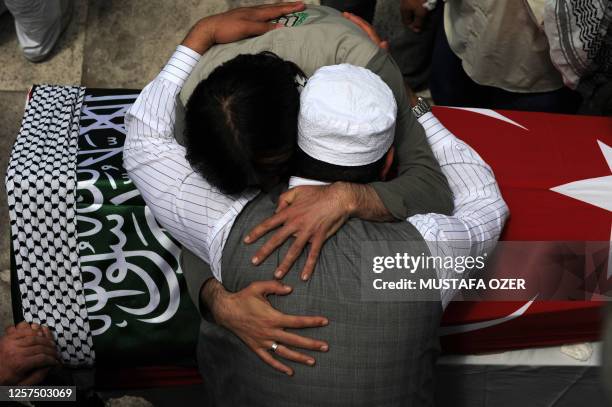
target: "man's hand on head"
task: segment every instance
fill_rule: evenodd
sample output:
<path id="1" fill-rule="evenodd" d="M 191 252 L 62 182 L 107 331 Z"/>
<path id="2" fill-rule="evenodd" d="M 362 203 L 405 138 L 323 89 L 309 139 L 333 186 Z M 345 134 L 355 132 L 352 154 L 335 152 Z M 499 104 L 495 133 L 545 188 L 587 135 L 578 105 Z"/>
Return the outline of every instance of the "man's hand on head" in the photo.
<path id="1" fill-rule="evenodd" d="M 234 293 L 228 292 L 216 279 L 212 278 L 205 283 L 200 292 L 201 300 L 206 303 L 216 322 L 230 331 L 237 336 L 266 363 L 289 376 L 293 375 L 293 369 L 278 360 L 273 356 L 279 356 L 285 359 L 310 366 L 315 365 L 315 359 L 311 356 L 295 351 L 289 347 L 325 352 L 329 349 L 325 342 L 285 331 L 285 329 L 300 329 L 327 326 L 328 320 L 323 317 L 292 316 L 284 314 L 275 309 L 267 299 L 267 295 L 287 295 L 291 293 L 291 287 L 284 285 L 277 281 L 261 281 L 252 283 L 241 291 Z M 274 343 L 278 345 L 274 353 L 270 351 Z"/>
<path id="2" fill-rule="evenodd" d="M 385 50 L 389 50 L 389 42 L 386 40 L 382 40 L 372 25 L 362 18 L 354 14 L 347 12 L 342 12 L 343 16 L 347 19 L 355 24 L 364 31 L 373 42 L 381 48 Z"/>
<path id="3" fill-rule="evenodd" d="M 286 274 L 309 242 L 310 246 L 307 260 L 301 275 L 302 280 L 308 280 L 314 271 L 320 252 L 326 240 L 335 234 L 340 227 L 352 216 L 374 221 L 390 221 L 394 220 L 374 190 L 367 185 L 339 182 L 326 186 L 297 186 L 280 195 L 276 213 L 249 232 L 244 241 L 248 244 L 253 243 L 273 229 L 279 228 L 257 252 L 252 260 L 255 265 L 259 265 L 291 236 L 296 238 L 275 272 L 274 277 L 280 279 Z"/>
<path id="4" fill-rule="evenodd" d="M 39 383 L 45 378 L 50 368 L 59 364 L 59 359 L 50 330 L 45 326 L 21 322 L 15 326 L 7 327 L 4 337 L 0 337 L 0 385 L 31 385 Z"/>
<path id="5" fill-rule="evenodd" d="M 261 35 L 271 30 L 282 27 L 269 21 L 287 14 L 304 10 L 305 6 L 303 2 L 290 2 L 234 9 L 223 13 L 206 17 L 197 22 L 181 44 L 201 54 L 202 54 L 215 44 L 231 43 L 249 37 Z"/>

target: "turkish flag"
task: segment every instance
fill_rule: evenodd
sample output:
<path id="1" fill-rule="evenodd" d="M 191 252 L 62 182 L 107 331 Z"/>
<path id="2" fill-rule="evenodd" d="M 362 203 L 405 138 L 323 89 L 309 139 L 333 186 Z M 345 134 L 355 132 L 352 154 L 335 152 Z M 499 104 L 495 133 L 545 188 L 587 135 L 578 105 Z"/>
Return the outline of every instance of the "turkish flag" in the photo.
<path id="1" fill-rule="evenodd" d="M 434 113 L 446 127 L 458 137 L 471 145 L 493 169 L 503 196 L 510 209 L 510 217 L 501 238 L 506 241 L 611 241 L 612 234 L 612 118 L 479 109 L 434 107 Z M 601 301 L 514 301 L 509 302 L 455 302 L 450 304 L 444 316 L 441 331 L 441 341 L 445 352 L 460 353 L 474 353 L 496 351 L 538 346 L 550 346 L 599 339 L 601 319 Z M 606 263 L 610 268 L 609 249 Z"/>

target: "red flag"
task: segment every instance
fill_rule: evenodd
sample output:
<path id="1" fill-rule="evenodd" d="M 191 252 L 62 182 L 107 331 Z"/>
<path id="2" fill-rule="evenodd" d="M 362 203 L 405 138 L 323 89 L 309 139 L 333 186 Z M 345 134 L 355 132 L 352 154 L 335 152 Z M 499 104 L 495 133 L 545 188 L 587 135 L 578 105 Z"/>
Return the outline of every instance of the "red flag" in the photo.
<path id="1" fill-rule="evenodd" d="M 434 113 L 451 132 L 474 147 L 494 171 L 504 197 L 510 209 L 510 216 L 502 236 L 504 241 L 611 241 L 612 231 L 612 119 L 603 117 L 575 116 L 540 113 L 435 107 Z M 574 342 L 598 340 L 601 320 L 600 303 L 576 301 L 566 302 L 534 302 L 450 303 L 443 320 L 441 338 L 444 350 L 448 352 L 473 353 L 537 346 L 549 346 Z"/>

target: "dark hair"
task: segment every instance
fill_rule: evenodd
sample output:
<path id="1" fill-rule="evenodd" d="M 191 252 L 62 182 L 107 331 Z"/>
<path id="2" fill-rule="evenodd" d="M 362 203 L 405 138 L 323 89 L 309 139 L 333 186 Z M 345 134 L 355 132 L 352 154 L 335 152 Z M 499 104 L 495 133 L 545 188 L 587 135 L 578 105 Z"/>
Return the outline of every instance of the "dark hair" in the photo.
<path id="1" fill-rule="evenodd" d="M 375 162 L 370 164 L 359 166 L 343 166 L 327 163 L 316 159 L 310 156 L 297 146 L 294 158 L 294 169 L 295 175 L 305 178 L 328 182 L 333 182 L 342 181 L 356 183 L 368 183 L 380 180 L 382 170 L 386 160 L 386 155 Z"/>
<path id="2" fill-rule="evenodd" d="M 265 52 L 253 55 L 240 55 L 218 67 L 196 87 L 186 106 L 185 135 L 187 158 L 191 165 L 214 186 L 229 194 L 238 193 L 248 187 L 256 187 L 267 190 L 288 176 L 290 169 L 289 163 L 295 150 L 297 135 L 297 124 L 300 101 L 296 76 L 305 76 L 298 66 L 291 62 L 283 60 L 273 53 Z"/>

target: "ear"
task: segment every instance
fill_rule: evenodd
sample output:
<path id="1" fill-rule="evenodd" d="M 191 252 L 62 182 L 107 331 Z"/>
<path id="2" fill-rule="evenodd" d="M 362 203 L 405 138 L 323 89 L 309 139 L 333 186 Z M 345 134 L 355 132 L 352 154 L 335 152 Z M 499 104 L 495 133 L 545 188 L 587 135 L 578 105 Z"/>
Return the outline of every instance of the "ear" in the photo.
<path id="1" fill-rule="evenodd" d="M 386 154 L 385 161 L 381 171 L 381 178 L 383 181 L 386 180 L 388 174 L 390 170 L 393 163 L 395 153 L 395 149 L 393 145 L 391 147 Z"/>

